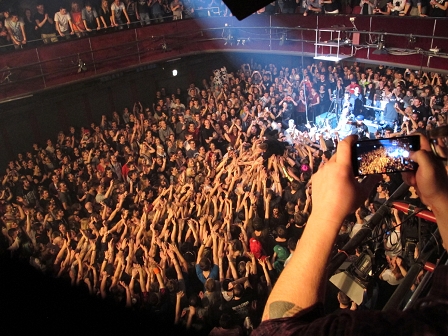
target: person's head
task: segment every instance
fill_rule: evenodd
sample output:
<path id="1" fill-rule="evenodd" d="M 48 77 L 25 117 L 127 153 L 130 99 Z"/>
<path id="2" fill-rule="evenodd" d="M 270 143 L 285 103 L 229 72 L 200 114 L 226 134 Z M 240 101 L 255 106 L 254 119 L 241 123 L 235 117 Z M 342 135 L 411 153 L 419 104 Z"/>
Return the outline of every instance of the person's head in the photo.
<path id="1" fill-rule="evenodd" d="M 79 6 L 78 2 L 74 1 L 72 3 L 72 12 L 79 12 Z"/>
<path id="2" fill-rule="evenodd" d="M 203 271 L 209 271 L 211 268 L 211 263 L 209 259 L 204 257 L 200 260 L 199 265 L 200 269 Z"/>
<path id="3" fill-rule="evenodd" d="M 233 320 L 231 315 L 225 313 L 220 316 L 219 323 L 220 327 L 224 329 L 231 329 L 234 325 L 235 324 Z"/>
<path id="4" fill-rule="evenodd" d="M 364 116 L 362 115 L 358 115 L 357 117 L 356 115 L 356 120 L 357 124 L 362 124 L 364 120 Z"/>
<path id="5" fill-rule="evenodd" d="M 206 281 L 204 286 L 207 292 L 214 292 L 216 289 L 216 283 L 214 279 L 210 278 L 209 277 Z"/>
<path id="6" fill-rule="evenodd" d="M 253 228 L 255 231 L 259 231 L 263 230 L 264 226 L 263 220 L 259 217 L 255 217 L 253 220 Z"/>
<path id="7" fill-rule="evenodd" d="M 422 103 L 422 101 L 420 97 L 415 97 L 413 101 L 414 106 L 418 108 Z"/>
<path id="8" fill-rule="evenodd" d="M 234 298 L 241 298 L 243 296 L 244 292 L 244 288 L 241 284 L 237 283 L 233 288 L 233 294 Z"/>
<path id="9" fill-rule="evenodd" d="M 290 252 L 295 251 L 298 241 L 298 238 L 296 237 L 292 237 L 290 238 L 289 238 L 287 242 L 287 246 Z"/>
<path id="10" fill-rule="evenodd" d="M 347 307 L 351 304 L 351 300 L 350 299 L 344 292 L 340 291 L 339 290 L 337 297 L 339 303 L 345 307 Z"/>
<path id="11" fill-rule="evenodd" d="M 285 226 L 284 225 L 280 225 L 276 228 L 277 236 L 280 238 L 286 238 L 287 236 L 287 230 Z"/>
<path id="12" fill-rule="evenodd" d="M 13 13 L 10 14 L 10 20 L 13 22 L 18 22 L 19 19 L 18 14 L 13 12 Z"/>

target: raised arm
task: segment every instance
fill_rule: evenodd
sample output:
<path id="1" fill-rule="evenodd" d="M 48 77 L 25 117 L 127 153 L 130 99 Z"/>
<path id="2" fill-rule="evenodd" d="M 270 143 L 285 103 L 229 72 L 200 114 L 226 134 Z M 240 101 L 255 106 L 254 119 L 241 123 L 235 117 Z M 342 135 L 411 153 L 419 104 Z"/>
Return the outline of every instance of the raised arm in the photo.
<path id="1" fill-rule="evenodd" d="M 355 135 L 345 139 L 339 145 L 337 154 L 313 176 L 313 196 L 315 200 L 312 213 L 308 221 L 306 229 L 288 266 L 282 272 L 267 302 L 263 316 L 264 320 L 291 316 L 303 309 L 311 306 L 320 300 L 324 283 L 325 268 L 334 242 L 342 222 L 347 215 L 355 210 L 367 196 L 370 191 L 378 180 L 377 176 L 371 176 L 358 183 L 354 178 L 351 165 L 351 146 L 356 140 Z M 344 202 L 334 198 L 334 192 L 344 195 Z M 292 279 L 299 282 L 301 286 L 291 286 Z M 334 181 L 332 188 L 328 188 L 328 180 Z M 312 263 L 313 267 L 309 268 Z"/>

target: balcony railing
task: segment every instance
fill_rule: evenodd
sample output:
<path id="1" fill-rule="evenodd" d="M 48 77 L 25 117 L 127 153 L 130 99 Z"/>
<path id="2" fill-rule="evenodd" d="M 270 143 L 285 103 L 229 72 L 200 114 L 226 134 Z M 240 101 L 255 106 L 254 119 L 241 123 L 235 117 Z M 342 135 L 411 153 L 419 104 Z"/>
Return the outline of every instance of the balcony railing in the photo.
<path id="1" fill-rule="evenodd" d="M 213 17 L 200 19 L 180 20 L 138 28 L 124 29 L 116 32 L 104 33 L 98 31 L 96 35 L 48 45 L 44 45 L 5 54 L 0 59 L 0 102 L 14 99 L 40 91 L 96 77 L 108 76 L 118 71 L 144 66 L 164 60 L 205 52 L 253 52 L 279 54 L 296 54 L 313 57 L 324 55 L 332 56 L 336 44 L 339 59 L 349 58 L 372 63 L 395 64 L 416 69 L 433 70 L 448 72 L 448 39 L 446 35 L 448 20 L 432 18 L 403 18 L 376 16 L 360 16 L 352 17 L 344 15 L 320 16 L 282 15 L 275 16 L 257 15 L 240 22 L 231 17 Z M 388 53 L 374 53 L 379 47 L 384 48 Z"/>

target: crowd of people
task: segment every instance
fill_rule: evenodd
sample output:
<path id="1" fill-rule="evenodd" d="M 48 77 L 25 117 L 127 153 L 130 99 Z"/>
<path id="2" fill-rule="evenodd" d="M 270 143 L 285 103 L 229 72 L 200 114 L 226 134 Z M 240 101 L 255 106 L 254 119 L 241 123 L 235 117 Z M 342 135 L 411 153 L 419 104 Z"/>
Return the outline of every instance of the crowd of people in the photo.
<path id="1" fill-rule="evenodd" d="M 76 37 L 81 37 L 95 34 L 99 31 L 106 31 L 137 27 L 174 20 L 215 16 L 228 16 L 232 15 L 222 0 L 175 0 L 171 1 L 165 0 L 84 0 L 63 1 L 58 8 L 46 8 L 42 2 L 38 3 L 35 9 L 16 7 L 12 9 L 5 9 L 0 15 L 0 51 L 7 51 L 11 48 L 20 49 L 30 44 L 51 43 Z M 265 15 L 298 13 L 304 16 L 323 13 L 328 15 L 343 13 L 347 14 L 419 16 L 445 17 L 448 5 L 447 1 L 443 0 L 419 1 L 365 0 L 357 1 L 335 0 L 323 0 L 319 1 L 311 0 L 277 0 L 260 9 L 255 13 Z"/>
<path id="2" fill-rule="evenodd" d="M 151 24 L 196 17 L 221 16 L 228 16 L 228 10 L 222 1 L 213 0 L 209 1 L 195 0 L 182 1 L 178 0 L 169 1 L 165 0 L 125 0 L 124 2 L 119 0 L 83 1 L 73 0 L 75 1 L 64 1 L 58 4 L 58 8 L 46 8 L 42 1 L 37 3 L 36 9 L 24 8 L 5 9 L 0 16 L 0 51 L 6 51 L 10 45 L 17 49 L 21 49 L 31 43 L 34 47 L 38 43 L 51 43 L 78 37 L 93 35 L 100 31 L 104 32 L 145 26 Z"/>
<path id="3" fill-rule="evenodd" d="M 155 93 L 152 106 L 143 106 L 138 101 L 119 112 L 105 113 L 100 121 L 87 127 L 74 126 L 59 133 L 56 140 L 48 139 L 45 144 L 34 143 L 30 150 L 11 161 L 3 174 L 0 195 L 1 226 L 0 249 L 49 275 L 82 287 L 92 295 L 133 309 L 146 311 L 159 320 L 183 325 L 188 329 L 212 335 L 247 334 L 260 324 L 263 310 L 273 287 L 295 253 L 314 205 L 312 176 L 332 161 L 340 140 L 312 132 L 306 125 L 306 112 L 314 102 L 303 100 L 323 85 L 330 101 L 341 82 L 349 92 L 351 85 L 366 91 L 372 84 L 383 93 L 389 85 L 400 99 L 408 90 L 416 102 L 441 102 L 439 107 L 433 105 L 420 115 L 423 123 L 431 124 L 430 115 L 447 113 L 448 101 L 445 94 L 446 82 L 441 75 L 414 74 L 400 78 L 399 71 L 380 66 L 374 69 L 357 64 L 346 65 L 312 64 L 303 69 L 253 63 L 244 65 L 232 71 L 222 68 L 198 87 L 194 84 L 170 94 L 163 87 Z M 380 190 L 372 193 L 363 205 L 340 223 L 340 243 L 348 240 L 397 187 L 401 177 L 384 175 Z M 403 251 L 407 240 L 420 238 L 414 222 L 407 221 L 401 235 Z M 408 267 L 411 262 L 405 251 L 390 258 L 389 268 Z M 357 307 L 341 292 L 338 298 L 341 309 Z M 411 190 L 402 197 L 413 204 L 422 206 L 418 196 Z M 437 94 L 433 100 L 435 87 L 427 86 L 436 77 Z M 439 128 L 445 124 L 435 119 L 434 128 Z M 364 72 L 372 74 L 366 82 Z M 387 236 L 384 236 L 384 247 L 388 246 Z M 409 99 L 408 107 L 416 108 Z"/>
<path id="4" fill-rule="evenodd" d="M 358 159 L 359 163 L 358 171 L 360 175 L 389 173 L 399 171 L 403 171 L 410 170 L 414 169 L 412 163 L 407 159 L 408 155 L 395 155 L 396 148 L 389 149 L 385 147 L 381 147 L 366 153 L 362 154 Z"/>

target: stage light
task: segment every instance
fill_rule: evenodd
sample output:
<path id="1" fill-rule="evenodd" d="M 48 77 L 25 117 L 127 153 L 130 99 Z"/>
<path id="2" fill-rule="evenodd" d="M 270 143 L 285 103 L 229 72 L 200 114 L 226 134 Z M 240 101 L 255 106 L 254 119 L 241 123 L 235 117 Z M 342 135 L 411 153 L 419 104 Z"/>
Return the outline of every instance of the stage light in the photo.
<path id="1" fill-rule="evenodd" d="M 81 58 L 78 58 L 78 68 L 77 73 L 80 73 L 84 71 L 87 71 L 87 67 L 85 63 L 86 62 L 83 62 Z"/>
<path id="2" fill-rule="evenodd" d="M 350 17 L 350 21 L 353 26 L 355 30 L 358 30 L 355 24 L 355 19 L 357 18 L 353 17 Z"/>
<path id="3" fill-rule="evenodd" d="M 178 72 L 176 69 L 173 69 L 172 71 L 172 75 L 175 76 L 177 76 Z"/>

